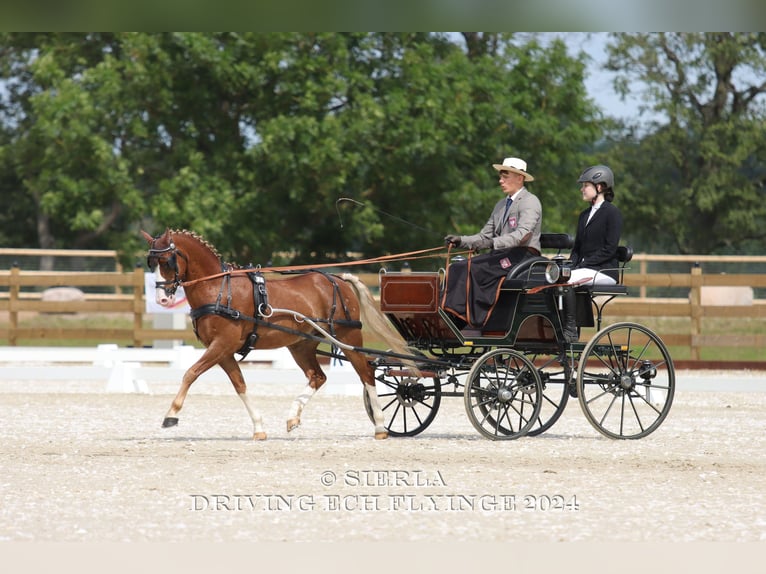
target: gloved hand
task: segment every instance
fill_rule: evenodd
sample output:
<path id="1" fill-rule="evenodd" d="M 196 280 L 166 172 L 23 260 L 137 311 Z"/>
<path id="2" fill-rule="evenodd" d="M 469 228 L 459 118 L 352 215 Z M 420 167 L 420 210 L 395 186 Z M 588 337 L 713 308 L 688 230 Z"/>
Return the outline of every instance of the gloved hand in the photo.
<path id="1" fill-rule="evenodd" d="M 460 247 L 461 243 L 461 239 L 460 236 L 450 234 L 445 236 L 444 241 L 445 241 L 445 245 L 449 246 L 452 245 L 456 247 Z"/>
<path id="2" fill-rule="evenodd" d="M 489 238 L 490 239 L 482 239 L 475 243 L 473 249 L 477 250 L 482 249 L 488 249 L 493 248 L 493 239 Z"/>

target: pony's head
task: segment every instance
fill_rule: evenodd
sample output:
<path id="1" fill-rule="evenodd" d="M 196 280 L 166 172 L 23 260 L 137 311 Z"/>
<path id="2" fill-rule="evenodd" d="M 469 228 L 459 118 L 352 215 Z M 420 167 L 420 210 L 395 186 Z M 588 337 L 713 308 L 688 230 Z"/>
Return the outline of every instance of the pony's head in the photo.
<path id="1" fill-rule="evenodd" d="M 177 248 L 173 241 L 171 231 L 167 228 L 164 233 L 154 238 L 144 231 L 140 231 L 149 244 L 147 263 L 150 271 L 155 275 L 156 301 L 160 306 L 171 307 L 175 302 L 176 289 L 185 281 L 188 260 L 185 254 Z"/>

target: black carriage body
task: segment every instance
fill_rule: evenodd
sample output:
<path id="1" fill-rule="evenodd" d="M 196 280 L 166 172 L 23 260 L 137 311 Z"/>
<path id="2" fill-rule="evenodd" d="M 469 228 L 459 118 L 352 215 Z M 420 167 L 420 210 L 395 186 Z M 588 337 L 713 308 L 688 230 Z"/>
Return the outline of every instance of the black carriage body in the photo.
<path id="1" fill-rule="evenodd" d="M 514 269 L 504 281 L 497 302 L 488 322 L 481 330 L 466 329 L 462 321 L 442 309 L 440 303 L 443 296 L 443 276 L 439 273 L 420 272 L 382 273 L 380 280 L 380 308 L 411 347 L 426 350 L 439 349 L 443 350 L 467 346 L 496 346 L 523 347 L 527 350 L 541 349 L 554 350 L 564 342 L 561 309 L 561 286 L 548 286 L 544 278 L 545 268 L 550 262 L 548 258 L 540 257 L 525 261 Z M 576 292 L 578 327 L 593 327 L 594 323 L 590 289 L 581 289 Z M 538 291 L 533 290 L 537 287 L 549 287 Z"/>
<path id="2" fill-rule="evenodd" d="M 551 427 L 563 413 L 569 397 L 577 398 L 588 421 L 602 434 L 611 438 L 640 438 L 653 432 L 666 418 L 674 396 L 675 380 L 673 363 L 663 342 L 648 328 L 632 323 L 617 323 L 601 329 L 602 311 L 607 303 L 628 290 L 622 283 L 622 274 L 633 253 L 629 247 L 619 247 L 620 285 L 575 286 L 546 280 L 546 269 L 556 258 L 560 264 L 563 258 L 532 257 L 513 267 L 502 284 L 497 303 L 487 323 L 479 330 L 467 329 L 461 320 L 441 309 L 445 279 L 444 272 L 385 272 L 380 274 L 380 308 L 411 348 L 413 362 L 384 353 L 373 360 L 379 395 L 383 400 L 388 429 L 392 435 L 413 436 L 423 431 L 434 419 L 442 396 L 463 396 L 470 423 L 489 439 L 512 439 L 539 434 Z M 575 289 L 577 328 L 596 327 L 598 332 L 588 341 L 568 342 L 564 336 L 562 295 L 564 289 Z M 543 248 L 563 250 L 571 247 L 572 237 L 560 234 L 542 235 Z"/>

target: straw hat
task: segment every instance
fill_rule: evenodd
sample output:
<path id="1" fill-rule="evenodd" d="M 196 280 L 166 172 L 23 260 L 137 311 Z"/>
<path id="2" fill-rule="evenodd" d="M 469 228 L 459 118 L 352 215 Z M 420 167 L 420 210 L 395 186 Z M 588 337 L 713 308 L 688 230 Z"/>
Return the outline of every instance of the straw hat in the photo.
<path id="1" fill-rule="evenodd" d="M 510 171 L 524 176 L 524 180 L 528 182 L 534 181 L 534 177 L 527 172 L 527 163 L 523 160 L 519 158 L 512 158 L 505 158 L 502 164 L 493 164 L 494 169 L 498 171 Z"/>

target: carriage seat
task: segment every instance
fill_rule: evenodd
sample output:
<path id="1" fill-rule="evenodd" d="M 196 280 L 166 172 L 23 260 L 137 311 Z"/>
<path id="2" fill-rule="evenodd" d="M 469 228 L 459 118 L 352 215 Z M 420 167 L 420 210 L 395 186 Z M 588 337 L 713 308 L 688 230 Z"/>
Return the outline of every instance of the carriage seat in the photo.
<path id="1" fill-rule="evenodd" d="M 617 269 L 619 278 L 617 285 L 604 285 L 598 284 L 586 286 L 587 290 L 594 296 L 614 296 L 627 294 L 627 287 L 623 283 L 624 272 L 626 265 L 633 258 L 633 248 L 628 245 L 618 246 L 617 253 L 617 258 L 619 265 Z"/>
<path id="2" fill-rule="evenodd" d="M 614 285 L 603 285 L 599 284 L 593 285 L 580 286 L 575 289 L 576 292 L 586 292 L 596 310 L 596 321 L 595 326 L 599 331 L 601 328 L 603 312 L 606 305 L 616 297 L 620 295 L 625 295 L 629 292 L 623 282 L 624 271 L 628 262 L 633 258 L 633 249 L 629 246 L 619 246 L 617 251 L 618 269 L 618 283 Z M 584 326 L 593 326 L 592 321 L 587 321 Z M 580 325 L 580 321 L 578 317 L 578 325 Z"/>
<path id="3" fill-rule="evenodd" d="M 571 235 L 564 233 L 545 233 L 541 235 L 541 247 L 544 249 L 556 249 L 560 252 L 564 249 L 570 250 L 574 244 L 574 239 Z"/>
<path id="4" fill-rule="evenodd" d="M 545 284 L 545 268 L 550 259 L 543 256 L 531 257 L 512 267 L 507 274 L 502 286 L 502 290 L 521 290 L 535 284 Z M 633 256 L 633 248 L 628 245 L 620 245 L 617 250 L 617 258 L 619 265 L 617 269 L 619 278 L 617 285 L 586 285 L 576 288 L 580 290 L 588 290 L 592 296 L 611 296 L 624 295 L 628 293 L 628 289 L 623 283 L 623 278 L 627 263 L 631 261 Z M 541 245 L 543 249 L 558 249 L 559 255 L 563 249 L 571 249 L 574 241 L 569 234 L 541 234 Z"/>

